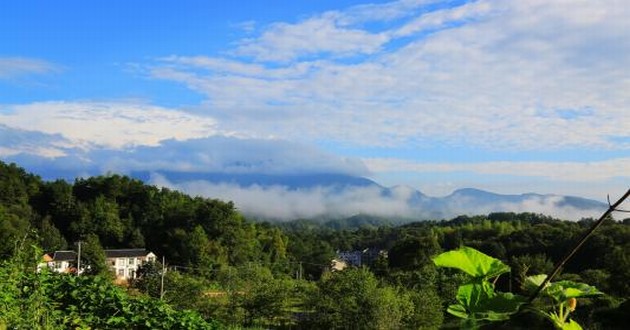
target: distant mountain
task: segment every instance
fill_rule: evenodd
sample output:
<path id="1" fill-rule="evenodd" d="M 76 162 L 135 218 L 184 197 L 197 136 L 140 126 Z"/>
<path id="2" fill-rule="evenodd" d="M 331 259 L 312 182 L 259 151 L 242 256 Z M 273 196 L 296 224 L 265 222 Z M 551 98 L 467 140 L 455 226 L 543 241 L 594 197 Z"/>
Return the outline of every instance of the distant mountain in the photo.
<path id="1" fill-rule="evenodd" d="M 156 175 L 163 179 L 173 188 L 208 197 L 232 200 L 243 213 L 254 218 L 268 220 L 316 219 L 323 221 L 347 218 L 364 221 L 370 216 L 381 218 L 385 217 L 399 223 L 403 220 L 449 219 L 461 215 L 483 215 L 495 212 L 526 212 L 539 213 L 559 218 L 577 220 L 583 217 L 595 217 L 605 210 L 608 205 L 597 201 L 579 197 L 529 193 L 514 195 L 499 194 L 472 188 L 460 189 L 445 197 L 432 197 L 408 186 L 383 187 L 370 179 L 341 174 L 332 174 L 328 173 L 283 175 L 260 174 L 191 173 L 175 172 L 134 172 L 131 176 L 148 182 L 155 181 Z"/>
<path id="2" fill-rule="evenodd" d="M 158 171 L 160 172 L 137 171 L 139 172 L 132 172 L 129 176 L 145 181 L 150 181 L 151 177 L 157 174 L 163 176 L 173 183 L 179 183 L 193 181 L 204 181 L 216 184 L 233 184 L 244 188 L 256 185 L 261 186 L 281 186 L 286 187 L 290 190 L 304 189 L 308 189 L 316 187 L 335 187 L 339 188 L 354 187 L 380 186 L 375 182 L 366 178 L 353 176 L 342 174 L 318 173 L 312 174 L 293 174 L 285 175 L 240 173 L 208 173 L 186 172 Z"/>

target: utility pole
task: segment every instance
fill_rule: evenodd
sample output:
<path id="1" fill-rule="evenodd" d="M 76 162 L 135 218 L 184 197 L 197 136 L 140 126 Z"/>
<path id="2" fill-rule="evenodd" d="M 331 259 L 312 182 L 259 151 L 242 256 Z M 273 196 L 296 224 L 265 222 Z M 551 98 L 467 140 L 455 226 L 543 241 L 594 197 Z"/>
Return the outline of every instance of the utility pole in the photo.
<path id="1" fill-rule="evenodd" d="M 302 263 L 300 260 L 299 264 L 298 273 L 299 277 L 298 275 L 298 280 L 302 280 L 303 271 L 302 268 Z"/>
<path id="2" fill-rule="evenodd" d="M 82 241 L 78 241 L 78 247 L 77 264 L 77 276 L 81 275 L 80 274 L 81 264 L 81 247 Z"/>
<path id="3" fill-rule="evenodd" d="M 164 293 L 164 286 L 165 268 L 165 258 L 163 255 L 162 262 L 162 271 L 161 278 L 160 295 L 160 299 L 162 300 Z"/>

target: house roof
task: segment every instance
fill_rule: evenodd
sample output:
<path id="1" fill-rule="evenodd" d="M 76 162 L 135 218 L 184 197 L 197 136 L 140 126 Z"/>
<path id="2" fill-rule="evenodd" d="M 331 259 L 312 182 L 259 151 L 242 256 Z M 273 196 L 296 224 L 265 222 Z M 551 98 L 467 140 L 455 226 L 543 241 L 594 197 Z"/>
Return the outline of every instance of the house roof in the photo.
<path id="1" fill-rule="evenodd" d="M 66 250 L 68 251 L 55 251 L 52 257 L 53 262 L 54 261 L 73 261 L 77 259 L 77 253 L 74 251 Z"/>
<path id="2" fill-rule="evenodd" d="M 145 249 L 113 249 L 109 250 L 104 250 L 105 254 L 107 258 L 113 258 L 134 257 L 142 257 L 147 256 L 150 252 Z"/>

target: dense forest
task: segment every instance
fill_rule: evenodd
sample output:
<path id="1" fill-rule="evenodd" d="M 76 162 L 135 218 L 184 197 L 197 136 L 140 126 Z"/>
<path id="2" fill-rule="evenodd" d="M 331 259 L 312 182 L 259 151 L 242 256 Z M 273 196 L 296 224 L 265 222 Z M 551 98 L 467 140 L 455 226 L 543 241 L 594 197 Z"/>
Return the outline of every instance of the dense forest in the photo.
<path id="1" fill-rule="evenodd" d="M 432 256 L 466 245 L 502 260 L 512 270 L 494 283 L 502 290 L 520 294 L 526 275 L 548 273 L 594 220 L 567 221 L 530 213 L 496 213 L 475 217 L 462 216 L 446 221 L 423 221 L 404 224 L 362 216 L 331 222 L 300 220 L 282 223 L 255 222 L 244 218 L 231 202 L 189 196 L 180 192 L 148 185 L 126 176 L 112 175 L 77 179 L 72 183 L 61 180 L 45 181 L 14 164 L 0 163 L 0 328 L 225 328 L 328 329 L 427 329 L 458 327 L 459 322 L 444 311 L 456 296 L 457 287 L 466 280 L 466 275 L 433 265 Z M 604 292 L 602 296 L 581 299 L 579 308 L 573 315 L 585 329 L 615 329 L 630 323 L 630 219 L 616 220 L 609 218 L 565 266 L 559 278 L 587 283 Z M 144 247 L 165 260 L 165 264 L 146 264 L 140 269 L 138 278 L 125 287 L 113 286 L 105 260 L 104 249 Z M 81 277 L 34 272 L 38 256 L 56 250 L 75 249 L 78 241 L 83 242 L 81 256 L 91 274 Z M 362 251 L 366 248 L 384 252 L 360 266 L 332 272 L 330 266 L 338 251 Z M 500 326 L 512 328 L 552 327 L 537 315 L 525 313 Z"/>

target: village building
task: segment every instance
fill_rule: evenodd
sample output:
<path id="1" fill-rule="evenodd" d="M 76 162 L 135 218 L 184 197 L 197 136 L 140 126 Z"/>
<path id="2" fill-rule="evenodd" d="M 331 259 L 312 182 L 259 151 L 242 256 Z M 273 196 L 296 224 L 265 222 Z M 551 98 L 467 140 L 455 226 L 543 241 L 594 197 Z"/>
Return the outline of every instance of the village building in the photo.
<path id="1" fill-rule="evenodd" d="M 363 265 L 368 266 L 373 265 L 376 260 L 380 257 L 387 258 L 388 254 L 386 250 L 379 249 L 373 248 L 367 248 L 363 250 L 345 251 L 337 251 L 336 259 L 331 260 L 331 269 L 340 270 L 349 266 L 360 267 Z"/>
<path id="2" fill-rule="evenodd" d="M 115 274 L 118 280 L 127 280 L 136 278 L 137 270 L 141 265 L 147 262 L 156 262 L 156 255 L 144 249 L 117 249 L 115 250 L 105 250 L 105 253 L 109 269 Z"/>
<path id="3" fill-rule="evenodd" d="M 118 281 L 126 281 L 136 278 L 138 268 L 143 264 L 147 262 L 156 262 L 156 255 L 152 252 L 142 249 L 114 249 L 104 250 L 106 261 L 110 271 L 115 274 Z M 52 271 L 60 273 L 77 273 L 78 254 L 74 251 L 56 251 L 52 253 L 44 254 L 42 262 L 37 266 L 40 271 L 43 267 L 47 267 Z M 85 268 L 81 267 L 79 274 L 84 272 Z"/>

